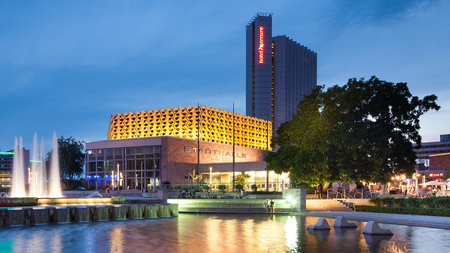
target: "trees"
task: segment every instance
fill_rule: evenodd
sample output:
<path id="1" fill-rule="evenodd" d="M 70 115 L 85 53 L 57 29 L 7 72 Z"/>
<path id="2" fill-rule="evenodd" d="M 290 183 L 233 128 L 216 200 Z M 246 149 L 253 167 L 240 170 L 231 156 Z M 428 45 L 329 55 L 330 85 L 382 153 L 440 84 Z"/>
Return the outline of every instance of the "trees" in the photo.
<path id="1" fill-rule="evenodd" d="M 450 169 L 447 169 L 446 173 L 444 174 L 444 178 L 445 180 L 450 179 Z"/>
<path id="2" fill-rule="evenodd" d="M 270 152 L 265 159 L 269 168 L 278 173 L 289 172 L 292 182 L 314 185 L 337 181 L 355 181 L 386 182 L 393 174 L 412 173 L 415 163 L 416 156 L 412 146 L 412 142 L 421 144 L 421 138 L 418 132 L 420 128 L 419 117 L 428 110 L 439 110 L 435 95 L 426 96 L 422 99 L 411 95 L 406 83 L 393 83 L 380 80 L 372 76 L 369 80 L 359 79 L 349 79 L 348 83 L 342 87 L 336 86 L 330 87 L 325 91 L 323 86 L 319 86 L 299 104 L 298 110 L 293 116 L 292 120 L 281 125 L 272 141 L 274 147 L 278 147 L 277 152 Z"/>
<path id="3" fill-rule="evenodd" d="M 249 177 L 250 179 L 250 175 L 246 174 L 242 171 L 240 175 L 239 173 L 236 177 L 235 182 L 236 184 L 235 189 L 239 191 L 244 189 L 244 185 L 245 186 L 248 179 Z"/>

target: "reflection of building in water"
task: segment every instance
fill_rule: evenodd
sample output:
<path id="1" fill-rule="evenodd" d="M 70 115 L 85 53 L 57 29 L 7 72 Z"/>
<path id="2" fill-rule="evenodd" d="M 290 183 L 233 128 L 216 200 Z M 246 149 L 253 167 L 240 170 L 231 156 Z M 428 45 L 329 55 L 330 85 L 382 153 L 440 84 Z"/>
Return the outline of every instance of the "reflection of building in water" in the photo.
<path id="1" fill-rule="evenodd" d="M 169 109 L 163 110 L 121 114 L 114 114 L 111 118 L 107 141 L 86 142 L 86 176 L 89 187 L 94 188 L 148 189 L 159 186 L 164 182 L 169 182 L 173 185 L 183 184 L 204 183 L 210 185 L 215 189 L 220 185 L 225 185 L 230 188 L 232 184 L 233 158 L 234 153 L 234 159 L 235 177 L 244 172 L 247 176 L 246 190 L 251 190 L 251 185 L 255 184 L 260 190 L 265 189 L 268 181 L 269 191 L 279 191 L 290 186 L 287 174 L 278 175 L 273 172 L 267 173 L 264 158 L 272 135 L 270 122 L 205 106 Z M 196 170 L 194 179 L 192 174 Z M 235 142 L 233 146 L 233 134 Z"/>
<path id="2" fill-rule="evenodd" d="M 121 227 L 117 227 L 113 229 L 112 229 L 110 233 L 110 239 L 111 245 L 110 252 L 124 253 L 124 245 L 123 232 L 123 228 Z"/>

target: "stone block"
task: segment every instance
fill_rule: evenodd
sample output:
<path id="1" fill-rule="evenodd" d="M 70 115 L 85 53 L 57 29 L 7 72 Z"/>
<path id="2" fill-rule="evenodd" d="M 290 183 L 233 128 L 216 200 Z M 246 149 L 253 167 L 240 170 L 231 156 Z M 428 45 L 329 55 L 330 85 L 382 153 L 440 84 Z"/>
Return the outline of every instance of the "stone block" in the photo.
<path id="1" fill-rule="evenodd" d="M 71 222 L 70 219 L 69 209 L 66 207 L 62 208 L 56 208 L 56 210 L 58 217 L 58 223 L 69 223 Z"/>
<path id="2" fill-rule="evenodd" d="M 126 218 L 126 210 L 125 206 L 121 205 L 119 206 L 114 206 L 116 220 L 126 220 L 127 216 Z"/>
<path id="3" fill-rule="evenodd" d="M 158 216 L 159 205 L 152 205 L 148 207 L 150 210 L 150 218 L 157 218 Z"/>
<path id="4" fill-rule="evenodd" d="M 9 211 L 10 219 L 10 225 L 24 225 L 24 211 L 22 210 L 11 210 Z"/>
<path id="5" fill-rule="evenodd" d="M 57 224 L 58 222 L 58 215 L 57 211 L 55 207 L 46 207 L 45 210 L 45 212 L 47 219 L 48 224 Z"/>
<path id="6" fill-rule="evenodd" d="M 383 229 L 379 226 L 377 222 L 371 221 L 369 221 L 366 225 L 363 231 L 364 234 L 375 235 L 393 235 L 392 231 L 388 229 Z"/>
<path id="7" fill-rule="evenodd" d="M 69 221 L 72 222 L 79 222 L 80 220 L 80 216 L 78 210 L 78 208 L 76 207 L 68 207 L 69 213 Z"/>
<path id="8" fill-rule="evenodd" d="M 24 220 L 23 218 L 24 223 L 22 224 L 27 225 L 34 225 L 35 223 L 35 219 L 34 212 L 33 208 L 23 208 L 23 214 Z"/>
<path id="9" fill-rule="evenodd" d="M 330 227 L 328 223 L 324 218 L 320 218 L 315 225 L 310 225 L 306 228 L 309 230 L 330 230 Z"/>
<path id="10" fill-rule="evenodd" d="M 88 207 L 86 206 L 82 206 L 84 207 L 77 207 L 77 209 L 80 223 L 81 222 L 86 222 L 90 221 L 90 217 Z"/>
<path id="11" fill-rule="evenodd" d="M 170 214 L 173 217 L 178 217 L 178 204 L 169 204 Z"/>
<path id="12" fill-rule="evenodd" d="M 106 206 L 97 206 L 98 214 L 98 221 L 108 221 L 109 219 L 108 207 Z"/>
<path id="13" fill-rule="evenodd" d="M 127 205 L 126 208 L 126 215 L 127 219 L 142 219 L 142 213 L 141 209 L 142 209 L 140 205 Z"/>
<path id="14" fill-rule="evenodd" d="M 98 208 L 95 206 L 88 206 L 89 221 L 98 221 Z"/>
<path id="15" fill-rule="evenodd" d="M 11 218 L 9 214 L 9 210 L 7 209 L 0 209 L 0 226 L 7 226 L 11 225 Z"/>
<path id="16" fill-rule="evenodd" d="M 349 222 L 342 216 L 337 216 L 334 225 L 335 228 L 355 228 L 358 226 L 355 223 Z"/>

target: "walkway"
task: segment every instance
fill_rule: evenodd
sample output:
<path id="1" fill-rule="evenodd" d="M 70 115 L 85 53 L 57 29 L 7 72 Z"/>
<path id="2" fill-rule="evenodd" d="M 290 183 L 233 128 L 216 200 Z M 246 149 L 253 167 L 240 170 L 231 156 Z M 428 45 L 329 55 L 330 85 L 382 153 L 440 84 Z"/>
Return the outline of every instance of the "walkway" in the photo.
<path id="1" fill-rule="evenodd" d="M 301 215 L 330 218 L 335 218 L 338 216 L 344 216 L 347 220 L 364 221 L 374 221 L 382 223 L 391 224 L 404 225 L 425 227 L 446 229 L 450 230 L 450 217 L 435 216 L 417 215 L 395 214 L 382 213 L 360 212 L 301 212 L 300 215 Z"/>

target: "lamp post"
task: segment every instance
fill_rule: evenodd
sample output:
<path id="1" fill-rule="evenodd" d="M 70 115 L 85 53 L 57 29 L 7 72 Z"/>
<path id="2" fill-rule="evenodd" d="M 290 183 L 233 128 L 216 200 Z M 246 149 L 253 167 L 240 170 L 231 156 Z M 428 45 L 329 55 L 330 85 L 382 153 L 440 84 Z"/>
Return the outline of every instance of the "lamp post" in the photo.
<path id="1" fill-rule="evenodd" d="M 119 194 L 120 186 L 120 173 L 119 166 L 120 166 L 118 162 L 117 164 L 117 191 Z"/>
<path id="2" fill-rule="evenodd" d="M 153 172 L 153 192 L 155 192 L 156 184 L 156 166 L 157 168 L 155 161 L 156 160 L 152 160 L 154 161 Z"/>
<path id="3" fill-rule="evenodd" d="M 115 187 L 114 178 L 114 168 L 111 172 L 111 191 L 113 191 Z"/>
<path id="4" fill-rule="evenodd" d="M 145 191 L 144 190 L 143 185 L 143 162 L 141 162 L 141 176 L 140 174 L 141 178 L 140 182 L 141 184 L 141 192 Z"/>
<path id="5" fill-rule="evenodd" d="M 210 187 L 210 191 L 212 191 L 212 167 L 209 167 L 210 175 L 209 174 L 210 180 L 209 178 Z"/>

